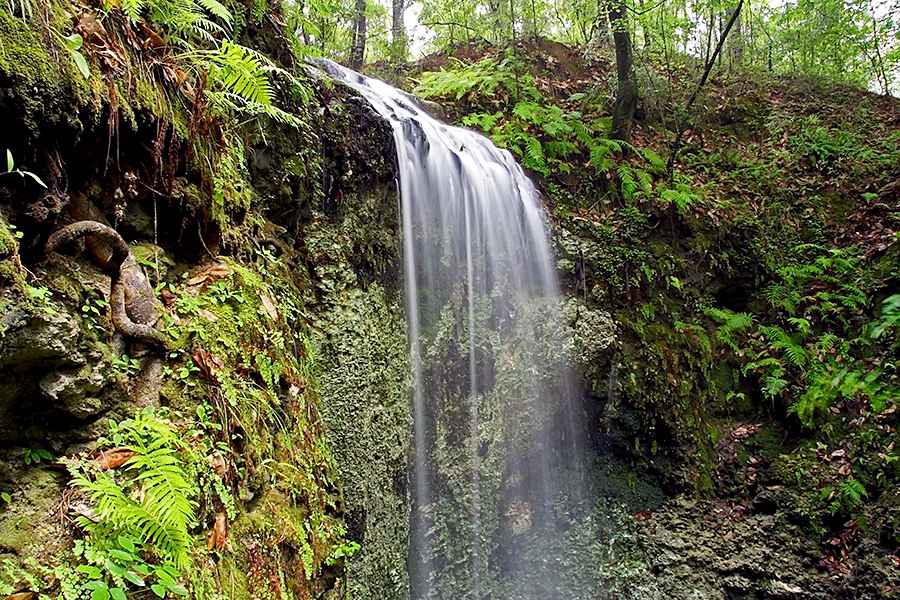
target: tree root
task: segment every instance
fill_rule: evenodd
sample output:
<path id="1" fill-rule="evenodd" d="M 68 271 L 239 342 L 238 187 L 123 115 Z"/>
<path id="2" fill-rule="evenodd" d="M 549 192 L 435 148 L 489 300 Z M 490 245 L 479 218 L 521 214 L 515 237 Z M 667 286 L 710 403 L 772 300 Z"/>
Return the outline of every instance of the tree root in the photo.
<path id="1" fill-rule="evenodd" d="M 45 247 L 45 253 L 49 254 L 64 245 L 84 237 L 95 262 L 109 272 L 111 277 L 110 304 L 111 319 L 115 330 L 147 347 L 148 354 L 144 357 L 142 369 L 134 383 L 133 398 L 141 406 L 157 404 L 161 382 L 162 361 L 158 351 L 166 349 L 167 340 L 164 334 L 154 327 L 161 313 L 154 292 L 142 268 L 138 264 L 128 245 L 116 230 L 96 221 L 84 220 L 67 225 L 50 236 Z M 138 348 L 139 352 L 146 349 Z"/>
<path id="2" fill-rule="evenodd" d="M 46 245 L 45 252 L 49 254 L 64 245 L 87 235 L 106 243 L 112 254 L 107 261 L 99 260 L 111 274 L 111 284 L 110 305 L 112 321 L 116 330 L 128 337 L 153 345 L 165 347 L 167 338 L 153 326 L 159 318 L 157 302 L 152 288 L 143 271 L 136 261 L 127 244 L 115 230 L 108 226 L 95 221 L 80 221 L 64 227 L 50 236 Z M 99 252 L 94 250 L 95 257 Z"/>

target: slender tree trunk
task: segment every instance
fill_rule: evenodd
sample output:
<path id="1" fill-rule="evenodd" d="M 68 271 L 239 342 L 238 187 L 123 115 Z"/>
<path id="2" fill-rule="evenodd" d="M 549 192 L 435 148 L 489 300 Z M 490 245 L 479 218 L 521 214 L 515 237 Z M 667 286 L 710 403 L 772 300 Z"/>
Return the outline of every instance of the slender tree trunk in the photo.
<path id="1" fill-rule="evenodd" d="M 592 38 L 590 42 L 591 49 L 595 49 L 605 47 L 609 42 L 609 31 L 610 27 L 607 0 L 598 0 L 597 5 L 597 17 L 592 32 Z"/>
<path id="2" fill-rule="evenodd" d="M 726 40 L 733 27 L 734 23 L 739 16 L 744 4 L 744 0 L 740 0 L 739 4 L 731 16 L 720 37 L 712 55 L 706 63 L 703 75 L 688 100 L 685 106 L 685 115 L 689 115 L 699 94 L 709 77 L 713 67 L 717 62 L 722 51 Z M 673 181 L 675 164 L 683 141 L 683 136 L 689 126 L 685 123 L 681 123 L 677 129 L 675 139 L 671 145 L 672 150 L 667 165 L 667 170 L 670 180 Z"/>
<path id="3" fill-rule="evenodd" d="M 354 69 L 360 69 L 364 63 L 367 32 L 366 7 L 366 0 L 356 0 L 355 11 L 353 37 L 350 59 L 350 67 Z"/>
<path id="4" fill-rule="evenodd" d="M 633 48 L 627 22 L 625 0 L 612 0 L 609 16 L 612 28 L 616 55 L 617 73 L 617 92 L 613 116 L 613 138 L 630 142 L 638 97 L 638 89 L 634 71 Z"/>
<path id="5" fill-rule="evenodd" d="M 743 58 L 745 44 L 743 28 L 743 20 L 741 11 L 734 9 L 729 17 L 733 16 L 735 11 L 737 11 L 737 15 L 734 20 L 733 28 L 728 39 L 728 52 L 730 61 L 732 67 L 737 67 L 741 65 Z"/>
<path id="6" fill-rule="evenodd" d="M 405 8 L 406 8 L 405 0 L 392 0 L 392 24 L 391 53 L 393 61 L 398 64 L 406 61 L 408 49 L 407 46 L 407 34 L 404 19 Z"/>

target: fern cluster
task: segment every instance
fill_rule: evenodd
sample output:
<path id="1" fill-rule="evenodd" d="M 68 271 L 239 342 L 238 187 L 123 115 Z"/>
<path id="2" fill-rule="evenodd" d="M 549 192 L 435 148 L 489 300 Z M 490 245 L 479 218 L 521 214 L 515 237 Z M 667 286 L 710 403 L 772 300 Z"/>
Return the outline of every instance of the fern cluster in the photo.
<path id="1" fill-rule="evenodd" d="M 599 177 L 612 180 L 619 185 L 613 190 L 629 204 L 641 198 L 656 202 L 665 207 L 674 206 L 676 211 L 683 215 L 701 199 L 698 193 L 683 181 L 674 185 L 656 184 L 653 180 L 666 173 L 665 161 L 650 148 L 640 148 L 609 137 L 613 119 L 608 116 L 596 116 L 593 110 L 566 110 L 543 97 L 530 74 L 517 72 L 515 61 L 508 55 L 502 62 L 488 57 L 472 64 L 452 59 L 449 68 L 421 74 L 414 92 L 423 97 L 471 102 L 483 106 L 488 103 L 501 109 L 493 112 L 472 112 L 462 119 L 463 125 L 479 128 L 499 146 L 508 149 L 518 157 L 525 168 L 546 177 L 557 173 L 566 174 L 578 169 L 589 168 Z M 582 103 L 586 95 L 578 92 L 568 99 L 568 103 Z M 638 161 L 629 161 L 627 157 L 636 157 Z"/>
<path id="2" fill-rule="evenodd" d="M 80 516 L 78 522 L 96 542 L 121 536 L 129 536 L 154 549 L 164 563 L 183 569 L 189 562 L 191 545 L 190 528 L 195 525 L 196 496 L 197 490 L 188 475 L 188 466 L 185 456 L 187 449 L 172 425 L 150 412 L 145 412 L 120 424 L 112 437 L 116 445 L 136 453 L 117 471 L 99 471 L 86 467 L 73 467 L 73 485 L 90 498 L 96 513 L 96 520 Z"/>
<path id="3" fill-rule="evenodd" d="M 517 75 L 514 71 L 513 59 L 509 57 L 499 61 L 489 57 L 473 63 L 467 63 L 451 57 L 449 61 L 450 67 L 436 71 L 422 73 L 416 83 L 414 94 L 424 98 L 437 98 L 461 100 L 469 94 L 491 96 L 501 93 L 513 97 L 535 99 L 539 98 L 539 94 L 533 83 L 533 78 L 526 74 Z"/>
<path id="4" fill-rule="evenodd" d="M 877 345 L 887 343 L 895 347 L 900 313 L 900 296 L 891 296 L 884 301 L 880 319 L 867 324 L 866 310 L 871 304 L 870 297 L 864 289 L 868 284 L 855 249 L 828 249 L 813 245 L 795 247 L 796 263 L 777 270 L 776 280 L 764 289 L 763 295 L 774 313 L 765 318 L 713 308 L 705 312 L 716 324 L 716 340 L 742 359 L 741 372 L 758 380 L 763 395 L 772 401 L 783 400 L 804 427 L 813 428 L 827 419 L 830 411 L 839 401 L 864 402 L 874 413 L 881 413 L 898 395 L 897 387 L 880 366 L 868 358 Z"/>
<path id="5" fill-rule="evenodd" d="M 121 0 L 120 8 L 131 21 L 143 19 L 167 32 L 181 45 L 189 47 L 193 39 L 213 43 L 220 37 L 229 34 L 233 26 L 234 19 L 229 9 L 217 0 Z"/>

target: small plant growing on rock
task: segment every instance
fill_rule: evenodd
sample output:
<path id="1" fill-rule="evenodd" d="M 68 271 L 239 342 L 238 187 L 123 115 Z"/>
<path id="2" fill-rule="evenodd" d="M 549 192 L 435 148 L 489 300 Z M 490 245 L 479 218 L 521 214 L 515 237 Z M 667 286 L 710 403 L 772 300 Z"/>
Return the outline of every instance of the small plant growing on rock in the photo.
<path id="1" fill-rule="evenodd" d="M 23 462 L 27 465 L 36 465 L 44 462 L 53 460 L 53 455 L 48 451 L 44 449 L 24 448 L 22 456 Z"/>

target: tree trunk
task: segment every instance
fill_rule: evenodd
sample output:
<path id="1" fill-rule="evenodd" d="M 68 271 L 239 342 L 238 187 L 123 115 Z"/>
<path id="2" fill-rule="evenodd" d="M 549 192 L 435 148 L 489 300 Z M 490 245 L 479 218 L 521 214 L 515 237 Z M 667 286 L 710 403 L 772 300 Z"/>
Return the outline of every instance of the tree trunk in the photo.
<path id="1" fill-rule="evenodd" d="M 613 116 L 613 138 L 625 141 L 630 141 L 638 97 L 638 89 L 634 71 L 632 42 L 627 25 L 625 0 L 612 0 L 609 16 L 612 28 L 616 55 L 617 73 L 617 92 Z"/>
<path id="2" fill-rule="evenodd" d="M 350 58 L 350 67 L 357 70 L 361 68 L 364 62 L 367 32 L 366 7 L 366 0 L 356 0 L 352 47 Z"/>
<path id="3" fill-rule="evenodd" d="M 745 43 L 744 41 L 743 22 L 742 15 L 739 9 L 734 9 L 729 16 L 729 18 L 733 16 L 735 11 L 737 11 L 737 15 L 734 20 L 733 30 L 728 38 L 728 50 L 731 66 L 736 67 L 742 63 Z"/>
<path id="4" fill-rule="evenodd" d="M 597 15 L 592 34 L 590 45 L 591 49 L 597 49 L 606 46 L 609 42 L 609 31 L 610 27 L 607 0 L 598 0 L 597 5 Z"/>
<path id="5" fill-rule="evenodd" d="M 391 54 L 393 61 L 398 64 L 406 61 L 407 57 L 407 34 L 404 19 L 405 8 L 406 8 L 405 0 L 392 0 L 392 25 Z"/>

